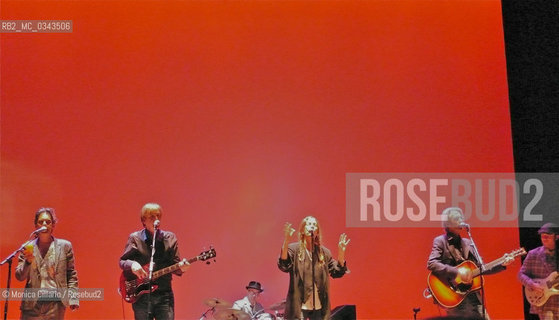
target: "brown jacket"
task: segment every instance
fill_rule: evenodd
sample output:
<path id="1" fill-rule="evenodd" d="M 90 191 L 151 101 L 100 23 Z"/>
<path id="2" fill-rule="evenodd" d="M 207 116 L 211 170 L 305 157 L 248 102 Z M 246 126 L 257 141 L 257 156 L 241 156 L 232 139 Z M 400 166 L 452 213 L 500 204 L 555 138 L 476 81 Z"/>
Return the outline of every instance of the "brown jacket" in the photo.
<path id="1" fill-rule="evenodd" d="M 298 253 L 300 249 L 299 243 L 291 243 L 288 247 L 288 259 L 282 260 L 280 255 L 278 262 L 278 266 L 281 271 L 286 272 L 290 274 L 290 280 L 286 303 L 285 318 L 290 320 L 297 319 L 301 319 L 301 307 L 305 300 L 309 297 L 312 292 L 312 272 L 311 263 L 306 254 L 302 255 L 304 256 L 303 262 L 298 260 Z M 341 266 L 336 259 L 333 259 L 330 251 L 325 247 L 321 245 L 324 255 L 324 263 L 315 262 L 315 282 L 317 286 L 320 301 L 322 308 L 320 311 L 322 319 L 329 319 L 330 315 L 329 286 L 329 276 L 336 278 L 340 278 L 346 273 L 347 269 L 346 265 Z"/>
<path id="2" fill-rule="evenodd" d="M 54 238 L 55 262 L 54 268 L 55 272 L 55 281 L 58 289 L 69 289 L 63 297 L 61 301 L 67 307 L 73 305 L 80 305 L 77 294 L 78 286 L 78 277 L 75 267 L 74 255 L 72 245 L 68 240 Z M 16 268 L 15 275 L 19 281 L 26 281 L 25 289 L 39 289 L 41 285 L 40 273 L 35 259 L 31 264 L 26 261 L 23 255 L 20 254 L 18 264 Z M 22 301 L 21 310 L 27 310 L 32 309 L 37 299 L 26 299 Z M 34 250 L 34 256 L 40 255 L 39 250 Z"/>

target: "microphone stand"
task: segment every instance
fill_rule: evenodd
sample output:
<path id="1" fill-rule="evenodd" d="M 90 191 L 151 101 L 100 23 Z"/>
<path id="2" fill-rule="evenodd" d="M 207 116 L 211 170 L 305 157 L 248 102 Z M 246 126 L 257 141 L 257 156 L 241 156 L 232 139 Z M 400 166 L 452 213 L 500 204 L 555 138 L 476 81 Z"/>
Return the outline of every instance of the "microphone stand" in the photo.
<path id="1" fill-rule="evenodd" d="M 414 315 L 413 313 L 414 320 L 418 319 L 417 318 L 417 314 L 420 310 L 421 311 L 420 307 L 416 307 L 418 308 L 413 308 Z"/>
<path id="2" fill-rule="evenodd" d="M 16 250 L 13 252 L 1 262 L 0 261 L 0 266 L 5 265 L 3 264 L 8 263 L 8 269 L 7 282 L 6 291 L 7 293 L 5 298 L 4 311 L 4 320 L 8 319 L 7 318 L 8 310 L 9 295 L 10 295 L 11 280 L 12 260 L 18 253 L 24 250 L 25 246 L 26 246 L 32 242 L 38 235 L 38 234 L 34 232 L 32 232 L 30 236 L 34 238 L 27 241 L 23 244 Z"/>
<path id="3" fill-rule="evenodd" d="M 156 237 L 158 232 L 158 227 L 154 227 L 154 233 L 152 236 L 152 244 L 150 261 L 149 265 L 148 284 L 149 291 L 148 292 L 148 301 L 147 308 L 148 320 L 152 320 L 153 316 L 151 308 L 151 302 L 152 284 L 152 280 L 154 264 L 155 242 Z"/>
<path id="4" fill-rule="evenodd" d="M 480 281 L 482 313 L 483 320 L 484 319 L 486 319 L 485 299 L 484 286 L 484 280 L 482 275 L 486 271 L 483 262 L 482 258 L 475 243 L 470 231 L 470 227 L 468 225 L 466 228 L 472 247 L 474 256 L 476 258 L 480 272 Z"/>
<path id="5" fill-rule="evenodd" d="M 207 310 L 202 314 L 200 319 L 198 320 L 202 320 L 207 318 L 207 313 L 211 311 L 213 313 L 215 311 L 215 307 L 211 307 L 213 308 L 210 308 Z"/>

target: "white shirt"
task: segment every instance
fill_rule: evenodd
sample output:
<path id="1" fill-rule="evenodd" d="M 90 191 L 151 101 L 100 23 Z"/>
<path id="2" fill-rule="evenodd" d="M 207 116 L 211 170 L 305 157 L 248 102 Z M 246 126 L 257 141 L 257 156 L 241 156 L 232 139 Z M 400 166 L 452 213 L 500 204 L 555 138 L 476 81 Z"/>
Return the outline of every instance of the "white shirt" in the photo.
<path id="1" fill-rule="evenodd" d="M 261 314 L 265 311 L 263 307 L 260 303 L 256 302 L 255 305 L 251 305 L 250 301 L 246 295 L 243 299 L 235 301 L 232 307 L 234 309 L 243 311 L 249 314 L 252 319 Z"/>

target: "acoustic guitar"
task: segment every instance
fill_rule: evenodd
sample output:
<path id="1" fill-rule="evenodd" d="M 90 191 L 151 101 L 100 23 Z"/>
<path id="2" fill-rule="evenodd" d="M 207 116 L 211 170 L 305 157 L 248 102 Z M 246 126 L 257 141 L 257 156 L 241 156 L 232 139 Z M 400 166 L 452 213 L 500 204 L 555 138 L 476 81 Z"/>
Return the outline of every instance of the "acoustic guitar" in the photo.
<path id="1" fill-rule="evenodd" d="M 427 278 L 428 288 L 431 294 L 438 304 L 446 308 L 451 308 L 455 307 L 461 303 L 469 293 L 477 291 L 481 288 L 481 270 L 471 261 L 467 260 L 455 267 L 459 268 L 466 268 L 472 272 L 472 282 L 467 284 L 459 281 L 458 277 L 455 279 L 444 280 L 439 278 L 430 272 Z M 490 270 L 496 266 L 501 265 L 508 257 L 512 258 L 526 254 L 525 248 L 519 248 L 507 254 L 500 258 L 488 263 L 483 266 L 483 270 Z"/>

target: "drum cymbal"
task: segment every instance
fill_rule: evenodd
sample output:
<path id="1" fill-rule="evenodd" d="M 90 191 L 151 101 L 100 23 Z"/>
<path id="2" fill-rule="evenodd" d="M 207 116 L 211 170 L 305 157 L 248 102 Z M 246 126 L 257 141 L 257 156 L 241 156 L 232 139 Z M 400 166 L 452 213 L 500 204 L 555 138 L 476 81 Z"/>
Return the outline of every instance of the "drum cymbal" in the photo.
<path id="1" fill-rule="evenodd" d="M 286 300 L 283 300 L 279 302 L 271 305 L 268 309 L 273 310 L 284 310 L 286 305 Z"/>
<path id="2" fill-rule="evenodd" d="M 213 316 L 216 320 L 250 320 L 251 318 L 249 314 L 243 311 L 234 309 L 220 309 L 214 313 Z"/>
<path id="3" fill-rule="evenodd" d="M 223 308 L 228 308 L 232 307 L 232 304 L 229 302 L 225 300 L 218 298 L 209 298 L 204 301 L 204 305 L 205 304 L 210 307 Z"/>

